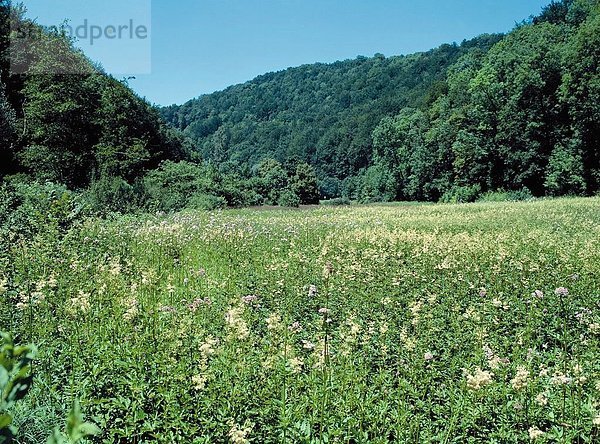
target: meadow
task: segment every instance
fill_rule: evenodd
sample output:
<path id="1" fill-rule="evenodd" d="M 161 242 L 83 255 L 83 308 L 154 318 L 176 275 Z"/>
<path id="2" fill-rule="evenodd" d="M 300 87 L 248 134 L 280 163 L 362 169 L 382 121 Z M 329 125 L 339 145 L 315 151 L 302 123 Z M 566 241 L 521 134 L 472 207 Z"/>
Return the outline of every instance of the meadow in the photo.
<path id="1" fill-rule="evenodd" d="M 15 240 L 0 256 L 0 330 L 12 332 L 20 343 L 35 343 L 40 350 L 34 364 L 35 378 L 31 392 L 12 409 L 20 444 L 45 442 L 49 430 L 60 424 L 75 399 L 79 400 L 86 417 L 103 431 L 91 443 L 528 443 L 599 443 L 600 437 L 600 198 L 460 205 L 395 205 L 294 210 L 193 212 L 141 217 L 124 216 L 106 220 L 90 219 L 62 233 L 52 226 L 31 241 Z"/>

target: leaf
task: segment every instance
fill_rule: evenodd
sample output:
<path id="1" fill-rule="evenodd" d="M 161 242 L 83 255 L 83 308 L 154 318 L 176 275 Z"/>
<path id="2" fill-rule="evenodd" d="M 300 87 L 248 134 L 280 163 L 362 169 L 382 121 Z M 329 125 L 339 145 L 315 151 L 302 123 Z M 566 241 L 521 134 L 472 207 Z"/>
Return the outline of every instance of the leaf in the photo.
<path id="1" fill-rule="evenodd" d="M 1 430 L 8 427 L 12 422 L 12 417 L 8 414 L 2 414 L 4 415 L 0 415 L 0 430 Z"/>

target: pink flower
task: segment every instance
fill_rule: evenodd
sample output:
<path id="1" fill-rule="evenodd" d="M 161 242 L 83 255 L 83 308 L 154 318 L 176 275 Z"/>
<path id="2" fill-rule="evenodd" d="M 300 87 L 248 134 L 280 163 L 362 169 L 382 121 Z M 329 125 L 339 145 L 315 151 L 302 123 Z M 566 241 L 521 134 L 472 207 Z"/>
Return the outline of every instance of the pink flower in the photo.
<path id="1" fill-rule="evenodd" d="M 243 296 L 242 300 L 244 303 L 249 305 L 258 300 L 258 296 L 254 295 Z"/>

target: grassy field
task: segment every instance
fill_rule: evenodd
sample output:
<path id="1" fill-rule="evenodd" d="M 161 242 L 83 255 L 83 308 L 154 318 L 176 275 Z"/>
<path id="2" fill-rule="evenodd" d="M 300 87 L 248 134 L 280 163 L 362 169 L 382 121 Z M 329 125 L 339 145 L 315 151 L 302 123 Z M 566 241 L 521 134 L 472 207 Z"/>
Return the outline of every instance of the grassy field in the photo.
<path id="1" fill-rule="evenodd" d="M 45 442 L 46 432 L 61 422 L 74 399 L 79 399 L 87 418 L 103 430 L 96 443 L 453 443 L 600 442 L 600 198 L 545 201 L 463 205 L 407 205 L 317 209 L 305 211 L 233 211 L 87 222 L 60 238 L 50 233 L 27 243 L 15 242 L 0 260 L 1 329 L 14 332 L 20 341 L 39 345 L 34 389 L 14 412 L 21 442 Z"/>

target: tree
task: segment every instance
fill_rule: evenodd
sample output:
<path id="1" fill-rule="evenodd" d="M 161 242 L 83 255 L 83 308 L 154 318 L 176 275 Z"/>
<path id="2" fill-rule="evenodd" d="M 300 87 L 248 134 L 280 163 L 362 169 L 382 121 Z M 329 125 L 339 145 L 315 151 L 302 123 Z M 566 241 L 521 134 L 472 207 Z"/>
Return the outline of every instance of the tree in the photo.
<path id="1" fill-rule="evenodd" d="M 259 181 L 258 186 L 258 193 L 262 195 L 265 199 L 265 204 L 274 205 L 278 202 L 282 192 L 288 187 L 288 175 L 281 163 L 273 159 L 267 159 L 260 163 L 257 169 L 257 176 Z"/>
<path id="2" fill-rule="evenodd" d="M 585 193 L 587 188 L 584 177 L 584 167 L 579 145 L 575 142 L 568 146 L 558 145 L 555 149 L 550 158 L 546 174 L 545 186 L 550 194 L 555 196 L 570 195 L 581 195 Z"/>
<path id="3" fill-rule="evenodd" d="M 296 169 L 295 175 L 291 178 L 290 185 L 291 190 L 299 197 L 301 205 L 309 205 L 318 204 L 320 196 L 317 176 L 313 167 L 306 163 L 299 163 Z"/>

